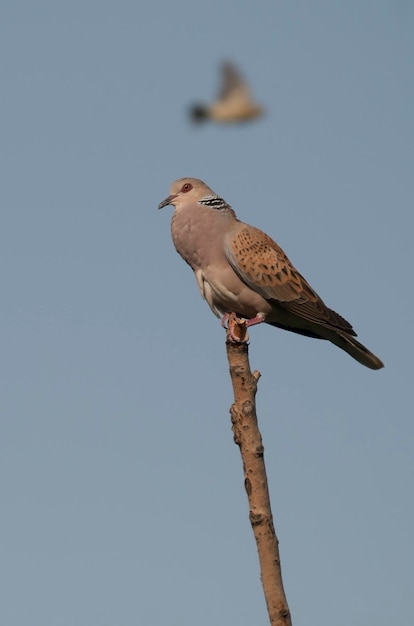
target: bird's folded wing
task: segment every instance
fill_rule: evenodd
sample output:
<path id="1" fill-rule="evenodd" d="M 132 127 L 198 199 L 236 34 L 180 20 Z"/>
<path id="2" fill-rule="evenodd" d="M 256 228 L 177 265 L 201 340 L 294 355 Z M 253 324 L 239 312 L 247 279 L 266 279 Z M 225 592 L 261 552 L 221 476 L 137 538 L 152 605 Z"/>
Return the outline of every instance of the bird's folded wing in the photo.
<path id="1" fill-rule="evenodd" d="M 326 306 L 317 294 L 291 263 L 281 248 L 265 233 L 251 226 L 244 225 L 236 234 L 232 233 L 227 239 L 225 245 L 225 253 L 229 262 L 242 281 L 266 299 L 275 301 L 285 309 L 298 316 L 311 322 L 331 326 L 354 335 L 352 327 L 346 320 Z"/>

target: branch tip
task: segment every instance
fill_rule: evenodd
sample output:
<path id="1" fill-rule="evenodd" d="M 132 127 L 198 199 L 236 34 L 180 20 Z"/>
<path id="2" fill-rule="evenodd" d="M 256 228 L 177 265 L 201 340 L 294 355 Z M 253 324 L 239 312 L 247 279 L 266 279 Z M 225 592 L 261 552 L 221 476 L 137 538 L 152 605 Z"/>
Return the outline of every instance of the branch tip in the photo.
<path id="1" fill-rule="evenodd" d="M 247 343 L 249 340 L 249 336 L 247 330 L 247 324 L 245 319 L 240 318 L 239 319 L 235 313 L 229 313 L 227 320 L 226 343 Z"/>

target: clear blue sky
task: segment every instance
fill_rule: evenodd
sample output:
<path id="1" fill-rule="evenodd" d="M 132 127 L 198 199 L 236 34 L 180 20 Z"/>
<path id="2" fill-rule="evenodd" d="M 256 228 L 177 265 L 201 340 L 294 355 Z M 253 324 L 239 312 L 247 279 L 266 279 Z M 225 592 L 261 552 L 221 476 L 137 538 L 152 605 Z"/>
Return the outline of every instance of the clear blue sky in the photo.
<path id="1" fill-rule="evenodd" d="M 413 616 L 413 469 L 413 288 L 406 275 L 412 271 L 414 139 L 414 8 L 408 0 L 331 2 L 281 1 L 140 2 L 83 0 L 31 2 L 3 2 L 0 11 L 1 96 L 0 149 L 1 356 L 0 369 L 1 624 L 8 626 L 198 626 L 267 624 L 238 448 L 233 443 L 228 412 L 232 399 L 222 328 L 200 297 L 192 273 L 175 252 L 168 232 L 172 208 L 156 211 L 175 177 L 200 177 L 233 206 L 241 219 L 260 227 L 274 237 L 325 301 L 353 323 L 362 341 L 386 362 L 382 372 L 370 372 L 333 346 L 263 326 L 251 329 L 251 367 L 261 371 L 258 407 L 286 590 L 294 625 L 329 626 L 410 624 Z M 237 62 L 268 112 L 263 120 L 241 128 L 191 127 L 185 114 L 191 102 L 208 100 L 217 92 L 218 66 L 222 58 Z"/>

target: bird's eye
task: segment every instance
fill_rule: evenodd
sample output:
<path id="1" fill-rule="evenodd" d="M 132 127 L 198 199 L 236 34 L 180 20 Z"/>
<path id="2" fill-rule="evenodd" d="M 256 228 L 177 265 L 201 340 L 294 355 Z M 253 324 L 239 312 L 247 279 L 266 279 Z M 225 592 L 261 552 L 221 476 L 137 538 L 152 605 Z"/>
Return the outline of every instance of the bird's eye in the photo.
<path id="1" fill-rule="evenodd" d="M 181 191 L 185 193 L 190 191 L 192 189 L 192 185 L 189 183 L 185 183 L 182 187 Z"/>

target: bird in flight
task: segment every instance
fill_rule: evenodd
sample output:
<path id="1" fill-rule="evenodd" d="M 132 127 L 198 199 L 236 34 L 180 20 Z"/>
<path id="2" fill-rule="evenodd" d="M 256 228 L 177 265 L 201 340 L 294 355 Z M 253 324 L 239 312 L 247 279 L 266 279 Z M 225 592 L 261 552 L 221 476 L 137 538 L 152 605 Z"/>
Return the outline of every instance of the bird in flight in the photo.
<path id="1" fill-rule="evenodd" d="M 168 197 L 159 204 L 159 209 L 172 204 L 175 209 L 171 223 L 171 233 L 176 250 L 194 271 L 199 290 L 215 315 L 222 318 L 223 323 L 231 313 L 245 319 L 247 327 L 264 322 L 270 325 L 310 337 L 329 340 L 368 368 L 379 369 L 383 367 L 382 361 L 354 338 L 356 334 L 349 322 L 328 307 L 293 265 L 278 244 L 262 231 L 239 220 L 231 206 L 200 180 L 195 178 L 181 178 L 172 183 Z"/>
<path id="2" fill-rule="evenodd" d="M 250 89 L 247 83 L 236 68 L 230 63 L 224 62 L 221 69 L 222 74 L 221 85 L 218 97 L 215 101 L 208 105 L 198 104 L 193 105 L 190 110 L 190 114 L 193 121 L 198 123 L 203 121 L 210 120 L 221 123 L 230 123 L 245 122 L 260 117 L 264 112 L 262 107 L 254 102 L 251 96 Z"/>

